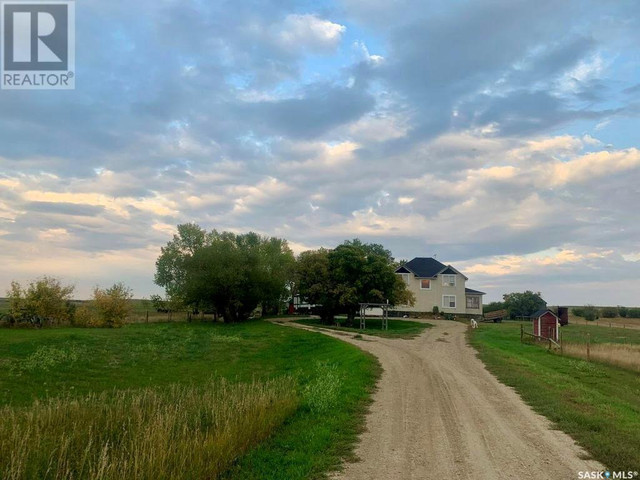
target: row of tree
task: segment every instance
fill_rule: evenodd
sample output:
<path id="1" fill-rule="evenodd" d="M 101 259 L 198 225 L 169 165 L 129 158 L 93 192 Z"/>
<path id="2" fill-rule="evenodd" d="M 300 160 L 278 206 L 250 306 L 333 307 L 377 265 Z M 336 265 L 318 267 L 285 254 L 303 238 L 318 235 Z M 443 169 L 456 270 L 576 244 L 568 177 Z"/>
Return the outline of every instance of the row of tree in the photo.
<path id="1" fill-rule="evenodd" d="M 413 304 L 414 298 L 400 278 L 394 273 L 396 266 L 390 252 L 378 244 L 365 244 L 358 240 L 348 241 L 334 248 L 305 251 L 296 259 L 286 241 L 278 238 L 261 236 L 255 233 L 237 234 L 230 232 L 206 231 L 195 224 L 178 225 L 178 232 L 162 250 L 156 264 L 155 283 L 165 288 L 168 301 L 191 309 L 212 311 L 228 322 L 242 321 L 260 306 L 263 313 L 277 313 L 284 300 L 298 296 L 308 302 L 320 305 L 322 319 L 330 323 L 337 313 L 345 313 L 350 321 L 354 318 L 361 302 L 400 304 Z"/>

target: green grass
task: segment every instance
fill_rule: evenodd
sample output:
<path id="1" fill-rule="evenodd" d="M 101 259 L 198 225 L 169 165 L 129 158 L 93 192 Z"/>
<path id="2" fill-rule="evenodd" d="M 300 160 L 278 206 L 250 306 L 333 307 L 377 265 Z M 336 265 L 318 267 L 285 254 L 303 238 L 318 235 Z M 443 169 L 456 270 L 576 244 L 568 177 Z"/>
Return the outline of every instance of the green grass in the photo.
<path id="1" fill-rule="evenodd" d="M 503 383 L 514 388 L 532 408 L 555 423 L 557 427 L 570 435 L 595 458 L 613 470 L 640 470 L 640 377 L 637 373 L 620 368 L 556 355 L 536 345 L 520 343 L 519 324 L 507 323 L 503 324 L 487 324 L 471 332 L 470 340 L 489 370 Z"/>
<path id="2" fill-rule="evenodd" d="M 229 325 L 205 323 L 135 324 L 119 329 L 5 329 L 0 332 L 0 404 L 13 409 L 32 408 L 34 400 L 85 397 L 89 395 L 118 395 L 121 390 L 160 389 L 176 384 L 189 388 L 203 386 L 214 380 L 225 379 L 233 383 L 265 382 L 286 377 L 293 378 L 300 405 L 269 438 L 238 460 L 224 478 L 288 479 L 321 478 L 327 470 L 338 467 L 342 459 L 352 455 L 352 448 L 363 425 L 365 412 L 380 369 L 376 359 L 352 346 L 320 334 L 260 321 L 252 321 L 243 324 Z"/>
<path id="3" fill-rule="evenodd" d="M 580 325 L 570 324 L 561 328 L 563 340 L 568 342 L 577 343 L 586 343 L 587 339 L 587 334 L 589 334 L 591 343 L 611 343 L 634 344 L 640 344 L 640 330 L 628 328 L 626 329 L 614 327 L 590 325 Z M 527 331 L 531 331 L 530 325 L 526 326 Z"/>
<path id="4" fill-rule="evenodd" d="M 388 320 L 388 330 L 382 330 L 382 320 L 377 318 L 366 319 L 366 328 L 363 330 L 357 327 L 355 328 L 344 326 L 345 318 L 336 318 L 338 325 L 325 325 L 319 319 L 313 318 L 311 319 L 305 319 L 297 320 L 298 323 L 310 326 L 319 327 L 347 332 L 360 333 L 389 338 L 413 338 L 417 336 L 426 329 L 432 327 L 433 325 L 426 323 L 405 320 L 391 319 Z M 355 322 L 358 327 L 360 322 L 357 318 Z"/>

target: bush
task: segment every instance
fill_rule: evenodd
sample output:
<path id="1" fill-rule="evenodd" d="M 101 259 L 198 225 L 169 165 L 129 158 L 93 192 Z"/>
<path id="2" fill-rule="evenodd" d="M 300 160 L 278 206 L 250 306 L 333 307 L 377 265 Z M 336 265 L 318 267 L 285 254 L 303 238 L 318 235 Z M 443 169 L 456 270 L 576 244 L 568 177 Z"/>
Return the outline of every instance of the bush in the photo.
<path id="1" fill-rule="evenodd" d="M 432 313 L 435 315 L 439 314 L 439 307 L 436 305 L 435 305 L 432 310 Z"/>
<path id="2" fill-rule="evenodd" d="M 602 318 L 616 318 L 618 315 L 618 309 L 615 307 L 604 307 L 600 310 L 600 314 Z"/>
<path id="3" fill-rule="evenodd" d="M 76 309 L 74 316 L 72 320 L 72 325 L 80 327 L 87 327 L 94 326 L 96 320 L 96 316 L 90 307 L 86 305 L 82 305 Z"/>
<path id="4" fill-rule="evenodd" d="M 581 317 L 585 317 L 585 309 L 581 307 L 574 307 L 576 308 L 572 308 L 572 311 L 573 315 Z"/>
<path id="5" fill-rule="evenodd" d="M 93 320 L 93 326 L 108 327 L 108 328 L 121 327 L 124 323 L 131 310 L 132 289 L 120 282 L 107 289 L 103 290 L 97 287 L 94 290 L 94 298 L 92 304 L 93 309 L 95 313 L 95 317 Z"/>
<path id="6" fill-rule="evenodd" d="M 628 308 L 624 306 L 618 306 L 618 312 L 619 316 L 623 318 L 627 317 L 628 313 Z"/>
<path id="7" fill-rule="evenodd" d="M 630 318 L 640 318 L 640 308 L 629 308 L 627 312 L 627 316 Z"/>
<path id="8" fill-rule="evenodd" d="M 599 313 L 597 308 L 592 305 L 586 305 L 584 308 L 584 318 L 588 321 L 594 321 L 599 318 Z"/>
<path id="9" fill-rule="evenodd" d="M 7 294 L 9 302 L 9 314 L 16 323 L 27 322 L 40 326 L 68 323 L 72 319 L 75 308 L 71 302 L 71 297 L 75 286 L 65 286 L 56 278 L 46 276 L 30 283 L 28 287 L 24 288 L 17 282 L 12 282 Z"/>

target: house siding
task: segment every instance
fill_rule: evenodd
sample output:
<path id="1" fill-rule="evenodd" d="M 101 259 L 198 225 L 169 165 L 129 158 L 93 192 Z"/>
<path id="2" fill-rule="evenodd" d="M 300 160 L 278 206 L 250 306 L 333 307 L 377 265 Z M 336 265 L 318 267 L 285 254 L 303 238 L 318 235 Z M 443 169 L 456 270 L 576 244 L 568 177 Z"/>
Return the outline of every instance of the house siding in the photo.
<path id="1" fill-rule="evenodd" d="M 416 277 L 413 273 L 408 273 L 409 280 L 408 289 L 413 292 L 416 300 L 414 306 L 398 307 L 398 310 L 414 312 L 432 312 L 434 305 L 437 306 L 440 312 L 445 313 L 464 314 L 469 313 L 466 308 L 465 279 L 462 275 L 456 273 L 456 282 L 455 286 L 451 286 L 443 285 L 442 274 L 436 277 L 431 279 L 431 290 L 425 290 L 420 288 L 420 278 Z M 443 295 L 455 295 L 456 299 L 456 308 L 447 308 L 443 307 Z M 480 309 L 471 311 L 471 313 L 482 313 L 482 303 L 480 303 Z"/>

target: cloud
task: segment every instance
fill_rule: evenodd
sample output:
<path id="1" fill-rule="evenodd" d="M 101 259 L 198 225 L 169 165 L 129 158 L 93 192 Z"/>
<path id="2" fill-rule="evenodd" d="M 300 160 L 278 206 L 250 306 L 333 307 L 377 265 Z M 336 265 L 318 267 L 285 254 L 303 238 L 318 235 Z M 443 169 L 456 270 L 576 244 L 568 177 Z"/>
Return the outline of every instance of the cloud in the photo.
<path id="1" fill-rule="evenodd" d="M 372 1 L 351 0 L 310 6 L 296 1 L 216 2 L 143 0 L 133 3 L 93 1 L 78 18 L 78 89 L 70 92 L 1 92 L 0 102 L 0 291 L 13 278 L 24 279 L 45 273 L 70 276 L 85 296 L 93 284 L 124 280 L 134 284 L 137 296 L 157 291 L 152 283 L 155 256 L 180 222 L 195 221 L 210 229 L 259 232 L 288 238 L 296 251 L 330 245 L 355 236 L 385 244 L 399 258 L 433 254 L 472 273 L 474 286 L 497 298 L 507 289 L 542 288 L 551 283 L 560 303 L 564 290 L 578 303 L 601 290 L 603 301 L 631 302 L 637 286 L 638 190 L 638 76 L 632 53 L 638 38 L 637 7 L 625 4 L 490 1 L 479 5 L 462 2 Z M 604 274 L 627 279 L 628 287 L 598 279 Z"/>
<path id="2" fill-rule="evenodd" d="M 314 52 L 329 52 L 335 49 L 339 44 L 346 29 L 344 25 L 337 24 L 319 17 L 315 14 L 289 14 L 284 19 L 276 28 L 279 43 L 285 48 L 289 50 L 308 49 Z"/>

